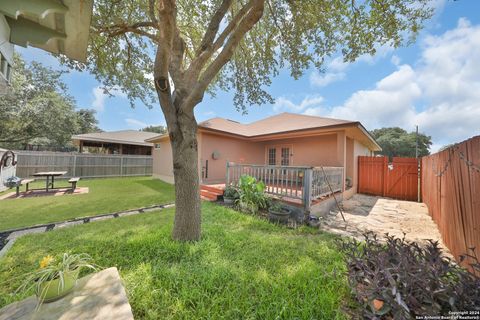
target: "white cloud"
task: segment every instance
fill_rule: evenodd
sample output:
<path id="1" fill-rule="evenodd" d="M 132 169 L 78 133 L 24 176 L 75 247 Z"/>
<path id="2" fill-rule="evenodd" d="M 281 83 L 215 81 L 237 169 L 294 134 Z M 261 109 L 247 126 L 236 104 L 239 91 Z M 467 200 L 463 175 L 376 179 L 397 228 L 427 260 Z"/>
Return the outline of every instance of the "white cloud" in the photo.
<path id="1" fill-rule="evenodd" d="M 317 70 L 313 71 L 310 75 L 309 80 L 311 86 L 319 87 L 323 87 L 328 85 L 331 83 L 342 80 L 344 79 L 346 75 L 345 71 L 348 67 L 349 64 L 344 62 L 342 56 L 338 56 L 330 61 L 327 66 L 327 73 L 321 73 Z"/>
<path id="2" fill-rule="evenodd" d="M 319 87 L 323 87 L 328 85 L 331 83 L 341 80 L 345 78 L 345 74 L 344 72 L 332 73 L 328 72 L 330 73 L 321 74 L 321 73 L 317 71 L 313 71 L 310 75 L 309 80 L 311 85 L 314 86 Z"/>
<path id="3" fill-rule="evenodd" d="M 108 93 L 105 93 L 103 89 L 98 86 L 94 88 L 93 87 L 92 91 L 94 99 L 92 103 L 92 107 L 99 112 L 103 111 L 105 107 L 105 100 L 110 97 Z M 119 89 L 114 89 L 109 91 L 109 92 L 112 96 L 113 97 L 117 97 L 126 98 L 127 96 L 126 94 Z"/>
<path id="4" fill-rule="evenodd" d="M 468 20 L 463 18 L 458 21 L 457 27 L 440 35 L 427 37 L 422 44 L 421 58 L 412 66 L 405 64 L 400 66 L 400 61 L 392 57 L 392 63 L 397 64 L 397 70 L 379 81 L 372 90 L 360 90 L 352 94 L 342 105 L 328 109 L 320 107 L 313 110 L 308 110 L 308 114 L 314 114 L 361 121 L 369 129 L 387 126 L 399 126 L 412 131 L 415 125 L 419 125 L 421 131 L 433 137 L 435 148 L 450 143 L 460 141 L 480 133 L 480 25 L 472 26 Z"/>
<path id="5" fill-rule="evenodd" d="M 334 82 L 342 80 L 346 78 L 346 71 L 352 64 L 360 62 L 366 63 L 370 65 L 375 64 L 378 60 L 383 58 L 393 51 L 392 47 L 388 45 L 384 45 L 376 48 L 376 54 L 372 56 L 367 54 L 361 56 L 357 58 L 355 62 L 351 63 L 347 62 L 344 62 L 342 55 L 336 57 L 329 62 L 326 67 L 326 73 L 321 73 L 317 70 L 312 72 L 309 77 L 310 85 L 316 87 L 324 87 Z"/>
<path id="6" fill-rule="evenodd" d="M 277 98 L 273 107 L 274 111 L 278 112 L 283 111 L 297 112 L 301 112 L 309 108 L 314 108 L 319 106 L 324 100 L 324 98 L 318 95 L 308 96 L 303 99 L 299 104 L 296 104 L 290 100 L 284 97 Z"/>
<path id="7" fill-rule="evenodd" d="M 126 118 L 125 121 L 129 127 L 133 128 L 138 129 L 144 128 L 148 126 L 148 124 L 139 120 L 131 118 Z"/>
<path id="8" fill-rule="evenodd" d="M 416 76 L 414 71 L 409 65 L 400 66 L 398 70 L 378 82 L 373 90 L 361 90 L 356 92 L 341 106 L 336 107 L 331 110 L 330 115 L 335 118 L 360 120 L 365 125 L 369 128 L 374 128 L 382 126 L 392 126 L 397 125 L 404 126 L 408 126 L 415 114 L 415 110 L 414 101 L 421 96 L 421 90 L 414 81 Z"/>
<path id="9" fill-rule="evenodd" d="M 391 63 L 397 66 L 399 66 L 401 62 L 400 56 L 399 58 L 397 55 L 392 55 L 391 60 L 389 61 L 393 62 Z"/>
<path id="10" fill-rule="evenodd" d="M 217 114 L 215 112 L 210 110 L 211 111 L 207 111 L 202 114 L 205 116 L 209 117 L 213 117 Z"/>

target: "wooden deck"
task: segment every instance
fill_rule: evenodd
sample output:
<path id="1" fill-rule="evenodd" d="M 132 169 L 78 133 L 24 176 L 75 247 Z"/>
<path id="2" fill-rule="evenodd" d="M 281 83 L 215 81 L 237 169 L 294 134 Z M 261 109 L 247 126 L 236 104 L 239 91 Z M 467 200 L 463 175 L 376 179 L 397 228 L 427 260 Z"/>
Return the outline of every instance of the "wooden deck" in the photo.
<path id="1" fill-rule="evenodd" d="M 222 195 L 225 188 L 225 184 L 201 184 L 201 193 L 202 199 L 209 201 L 215 201 L 219 198 L 217 197 Z M 304 205 L 301 199 L 293 198 L 286 196 L 280 197 L 276 195 L 272 195 L 272 197 L 276 198 L 289 205 L 297 206 L 300 207 Z M 268 190 L 275 190 L 275 194 L 282 192 L 286 193 L 286 189 L 281 189 L 279 185 L 272 184 L 268 184 L 266 187 L 268 194 Z M 323 202 L 331 197 L 331 195 L 327 195 L 317 199 L 312 200 L 311 206 L 314 206 Z M 297 191 L 300 198 L 302 198 L 302 191 L 300 187 Z M 339 195 L 342 193 L 337 191 L 335 194 Z"/>

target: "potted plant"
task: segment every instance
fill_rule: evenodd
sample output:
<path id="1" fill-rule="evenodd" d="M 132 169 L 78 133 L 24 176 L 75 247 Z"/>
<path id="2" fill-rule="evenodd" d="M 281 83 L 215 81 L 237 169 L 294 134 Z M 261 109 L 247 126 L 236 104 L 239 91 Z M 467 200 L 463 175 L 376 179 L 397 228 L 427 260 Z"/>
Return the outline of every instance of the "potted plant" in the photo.
<path id="1" fill-rule="evenodd" d="M 238 190 L 234 187 L 233 186 L 229 186 L 224 190 L 223 199 L 225 204 L 233 204 L 235 200 L 239 198 L 239 194 Z"/>
<path id="2" fill-rule="evenodd" d="M 272 201 L 268 209 L 269 215 L 269 220 L 273 222 L 276 222 L 287 223 L 290 216 L 291 210 L 283 206 L 280 201 Z"/>
<path id="3" fill-rule="evenodd" d="M 84 268 L 95 270 L 98 268 L 92 263 L 92 258 L 87 254 L 74 254 L 64 253 L 60 258 L 56 258 L 50 255 L 45 256 L 39 263 L 39 269 L 28 274 L 26 279 L 22 285 L 18 290 L 27 291 L 34 287 L 38 300 L 38 304 L 52 302 L 57 300 L 65 296 L 73 290 L 76 284 L 80 271 Z"/>

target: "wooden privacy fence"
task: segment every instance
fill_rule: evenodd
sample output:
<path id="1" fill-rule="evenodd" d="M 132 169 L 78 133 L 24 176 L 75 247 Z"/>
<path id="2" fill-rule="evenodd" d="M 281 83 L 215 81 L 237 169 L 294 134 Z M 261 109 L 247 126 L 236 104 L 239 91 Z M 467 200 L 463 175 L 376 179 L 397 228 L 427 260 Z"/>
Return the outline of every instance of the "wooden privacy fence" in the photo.
<path id="1" fill-rule="evenodd" d="M 259 181 L 263 181 L 266 186 L 266 192 L 273 195 L 284 198 L 300 200 L 305 209 L 309 210 L 313 202 L 334 192 L 338 192 L 342 191 L 343 185 L 343 167 L 322 167 L 314 167 L 292 166 L 277 166 L 263 165 L 239 164 L 227 162 L 226 175 L 226 185 L 236 185 L 242 175 L 249 175 L 254 177 Z M 327 179 L 330 185 L 327 184 Z"/>
<path id="2" fill-rule="evenodd" d="M 361 193 L 387 197 L 403 200 L 419 201 L 419 176 L 421 172 L 418 165 L 417 159 L 413 158 L 406 158 L 394 157 L 392 163 L 388 163 L 388 157 L 378 157 L 358 156 L 358 192 Z"/>
<path id="3" fill-rule="evenodd" d="M 73 153 L 51 152 L 19 151 L 15 151 L 18 161 L 17 166 L 16 175 L 23 178 L 31 176 L 33 173 L 43 171 L 67 171 L 65 178 L 74 176 L 79 177 L 108 177 L 131 176 L 147 176 L 152 174 L 152 156 L 123 155 L 108 155 Z"/>
<path id="4" fill-rule="evenodd" d="M 478 255 L 480 251 L 480 136 L 477 136 L 438 153 L 422 158 L 423 173 L 422 182 L 423 201 L 428 207 L 431 216 L 438 226 L 443 239 L 446 245 L 457 260 L 460 254 L 468 253 L 468 247 L 476 247 Z"/>

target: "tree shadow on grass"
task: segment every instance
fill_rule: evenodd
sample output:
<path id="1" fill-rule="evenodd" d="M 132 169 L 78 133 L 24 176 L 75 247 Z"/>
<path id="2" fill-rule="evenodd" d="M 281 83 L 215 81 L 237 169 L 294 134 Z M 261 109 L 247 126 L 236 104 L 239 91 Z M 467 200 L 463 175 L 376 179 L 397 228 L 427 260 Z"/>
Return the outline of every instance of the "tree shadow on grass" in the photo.
<path id="1" fill-rule="evenodd" d="M 132 182 L 135 184 L 138 184 L 155 191 L 157 192 L 162 191 L 160 192 L 164 192 L 167 190 L 171 191 L 173 194 L 174 190 L 174 186 L 158 179 L 151 179 L 147 180 L 140 180 Z"/>
<path id="2" fill-rule="evenodd" d="M 334 272 L 343 265 L 331 241 L 316 239 L 271 225 L 240 214 L 219 210 L 212 213 L 208 204 L 204 213 L 204 235 L 202 241 L 195 243 L 179 243 L 170 239 L 173 217 L 172 211 L 167 215 L 147 214 L 142 218 L 130 217 L 67 229 L 42 235 L 23 238 L 7 257 L 0 273 L 14 274 L 31 267 L 38 258 L 47 253 L 60 253 L 74 248 L 75 252 L 85 252 L 91 254 L 97 263 L 106 267 L 115 266 L 121 271 L 136 318 L 161 318 L 176 315 L 180 318 L 260 318 L 264 319 L 281 318 L 317 318 L 331 319 L 337 317 L 340 303 L 345 294 L 345 279 Z M 8 302 L 0 298 L 0 305 Z"/>

